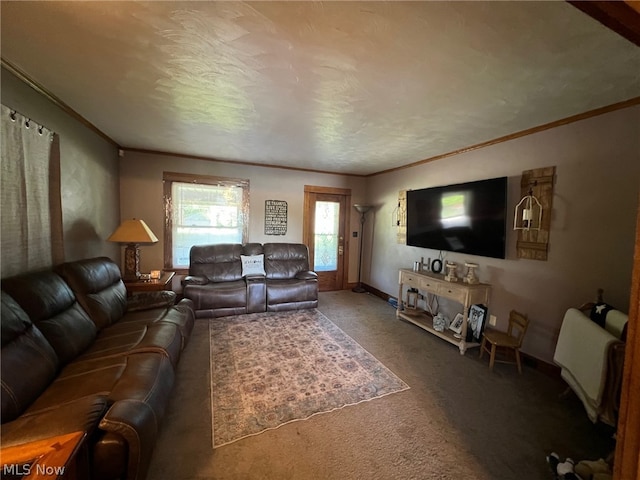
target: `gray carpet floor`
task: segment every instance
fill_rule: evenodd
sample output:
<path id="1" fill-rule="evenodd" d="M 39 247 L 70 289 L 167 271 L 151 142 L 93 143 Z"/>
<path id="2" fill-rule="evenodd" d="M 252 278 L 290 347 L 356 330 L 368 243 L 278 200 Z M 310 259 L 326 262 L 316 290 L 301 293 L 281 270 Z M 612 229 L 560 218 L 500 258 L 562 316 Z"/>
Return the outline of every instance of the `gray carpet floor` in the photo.
<path id="1" fill-rule="evenodd" d="M 173 394 L 157 442 L 148 476 L 150 480 L 179 479 L 250 479 L 273 480 L 300 479 L 407 479 L 542 480 L 552 478 L 544 456 L 552 451 L 578 460 L 604 458 L 614 447 L 611 428 L 592 424 L 575 396 L 559 397 L 566 387 L 563 383 L 525 365 L 521 376 L 513 365 L 499 364 L 490 373 L 487 356 L 478 360 L 478 349 L 471 349 L 462 357 L 457 348 L 411 324 L 396 319 L 394 309 L 384 301 L 372 295 L 342 291 L 321 293 L 319 310 L 409 385 L 408 390 L 287 425 L 212 450 L 209 362 L 208 321 L 199 319 L 179 365 Z"/>

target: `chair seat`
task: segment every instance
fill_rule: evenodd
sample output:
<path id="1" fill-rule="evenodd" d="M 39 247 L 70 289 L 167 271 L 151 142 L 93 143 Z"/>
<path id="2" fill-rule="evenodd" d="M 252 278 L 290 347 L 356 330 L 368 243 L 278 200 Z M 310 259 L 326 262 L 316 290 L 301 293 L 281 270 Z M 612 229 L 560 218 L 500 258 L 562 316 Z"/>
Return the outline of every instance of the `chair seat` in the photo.
<path id="1" fill-rule="evenodd" d="M 509 335 L 505 332 L 490 330 L 484 332 L 484 335 L 488 343 L 495 344 L 495 345 L 513 348 L 518 347 L 518 339 L 515 338 Z"/>
<path id="2" fill-rule="evenodd" d="M 485 350 L 490 354 L 490 369 L 493 370 L 494 363 L 496 362 L 496 352 L 498 348 L 505 348 L 509 351 L 513 352 L 519 373 L 522 373 L 519 349 L 520 348 L 529 323 L 527 316 L 512 310 L 509 316 L 509 326 L 506 332 L 498 330 L 486 330 L 483 334 L 482 342 L 480 346 L 480 357 L 481 359 Z M 490 344 L 490 347 L 486 344 Z"/>

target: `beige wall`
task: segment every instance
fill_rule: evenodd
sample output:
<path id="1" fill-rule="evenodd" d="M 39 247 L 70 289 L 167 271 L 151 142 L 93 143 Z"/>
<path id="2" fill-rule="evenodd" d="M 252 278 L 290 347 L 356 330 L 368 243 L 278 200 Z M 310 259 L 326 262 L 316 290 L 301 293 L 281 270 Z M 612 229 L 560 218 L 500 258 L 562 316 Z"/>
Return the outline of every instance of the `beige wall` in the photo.
<path id="1" fill-rule="evenodd" d="M 521 172 L 525 170 L 555 165 L 557 169 L 550 239 L 549 258 L 547 262 L 517 259 L 515 255 L 515 235 L 509 226 L 507 234 L 507 258 L 503 260 L 448 253 L 446 258 L 460 264 L 466 261 L 478 262 L 480 279 L 493 285 L 490 312 L 498 316 L 498 326 L 504 328 L 510 309 L 517 309 L 528 314 L 532 320 L 522 350 L 545 361 L 551 361 L 562 317 L 567 308 L 595 299 L 596 288 L 604 288 L 606 301 L 623 310 L 628 310 L 640 173 L 640 107 L 633 107 L 423 165 L 368 178 L 369 202 L 377 205 L 374 222 L 369 225 L 373 245 L 365 250 L 372 263 L 362 276 L 368 284 L 397 297 L 397 269 L 410 267 L 419 257 L 437 258 L 437 251 L 396 244 L 395 229 L 389 227 L 399 191 L 504 176 L 509 177 L 508 200 L 511 218 L 515 204 L 519 201 Z M 445 305 L 445 310 L 456 311 L 454 305 Z"/>
<path id="2" fill-rule="evenodd" d="M 352 203 L 365 201 L 365 179 L 360 177 L 306 172 L 287 169 L 250 166 L 228 163 L 134 152 L 125 152 L 120 162 L 121 218 L 141 218 L 145 221 L 160 240 L 156 245 L 141 247 L 141 268 L 143 272 L 163 267 L 163 233 L 164 223 L 162 175 L 164 171 L 248 179 L 250 183 L 250 212 L 249 241 L 262 243 L 271 242 L 302 242 L 304 185 L 312 185 L 352 189 Z M 286 236 L 264 235 L 264 214 L 265 200 L 283 200 L 288 202 L 288 227 Z M 349 281 L 357 282 L 357 265 L 358 243 L 351 240 L 349 248 Z M 358 231 L 360 222 L 354 210 L 351 216 L 349 232 Z"/>
<path id="3" fill-rule="evenodd" d="M 65 260 L 69 261 L 89 257 L 104 255 L 116 259 L 118 254 L 118 246 L 105 240 L 119 224 L 119 191 L 117 149 L 107 141 L 73 118 L 6 70 L 2 69 L 1 99 L 3 104 L 14 109 L 59 134 L 60 140 L 61 168 L 61 179 Z M 3 206 L 6 215 L 9 207 Z"/>
<path id="4" fill-rule="evenodd" d="M 116 148 L 3 69 L 2 74 L 2 102 L 60 134 L 65 252 L 67 261 L 104 254 L 118 260 L 120 247 L 105 241 L 123 218 L 144 218 L 161 241 L 154 246 L 142 247 L 142 271 L 161 268 L 163 261 L 162 171 L 168 171 L 247 178 L 251 186 L 250 242 L 302 241 L 302 208 L 304 184 L 353 189 L 352 203 L 367 202 L 377 206 L 368 214 L 364 238 L 363 281 L 391 295 L 397 296 L 397 269 L 410 266 L 421 257 L 434 258 L 438 252 L 397 244 L 391 217 L 399 191 L 501 176 L 509 176 L 509 204 L 512 208 L 519 199 L 519 179 L 523 170 L 555 165 L 557 169 L 549 258 L 546 262 L 515 259 L 515 235 L 509 229 L 506 260 L 448 254 L 448 259 L 460 263 L 470 259 L 480 264 L 480 279 L 494 285 L 490 311 L 498 317 L 499 326 L 504 327 L 509 310 L 514 308 L 529 314 L 532 322 L 523 351 L 550 362 L 563 313 L 569 307 L 593 299 L 596 288 L 604 288 L 607 301 L 625 311 L 628 307 L 635 223 L 640 175 L 640 107 L 629 108 L 446 159 L 367 178 L 295 171 L 128 152 L 118 161 Z M 289 209 L 288 233 L 285 237 L 264 236 L 264 200 L 287 200 Z M 358 242 L 350 234 L 359 230 L 359 216 L 352 210 L 349 232 L 349 281 L 357 281 Z M 444 305 L 444 310 L 455 310 L 455 304 Z"/>

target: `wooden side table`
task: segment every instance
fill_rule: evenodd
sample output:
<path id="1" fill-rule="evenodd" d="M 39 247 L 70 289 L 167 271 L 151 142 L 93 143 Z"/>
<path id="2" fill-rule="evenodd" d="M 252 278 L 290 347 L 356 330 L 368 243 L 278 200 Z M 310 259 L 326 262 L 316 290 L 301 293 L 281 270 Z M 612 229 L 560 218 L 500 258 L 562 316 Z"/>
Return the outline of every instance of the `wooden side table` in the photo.
<path id="1" fill-rule="evenodd" d="M 138 292 L 143 292 L 167 290 L 171 290 L 172 284 L 172 280 L 175 274 L 172 270 L 168 272 L 163 272 L 160 279 L 129 281 L 124 281 L 127 292 L 129 296 Z"/>
<path id="2" fill-rule="evenodd" d="M 55 479 L 76 480 L 88 478 L 88 464 L 86 456 L 86 448 L 81 448 L 84 446 L 85 432 L 79 431 L 19 445 L 3 448 L 1 450 L 3 479 L 5 475 L 25 480 L 51 480 Z"/>

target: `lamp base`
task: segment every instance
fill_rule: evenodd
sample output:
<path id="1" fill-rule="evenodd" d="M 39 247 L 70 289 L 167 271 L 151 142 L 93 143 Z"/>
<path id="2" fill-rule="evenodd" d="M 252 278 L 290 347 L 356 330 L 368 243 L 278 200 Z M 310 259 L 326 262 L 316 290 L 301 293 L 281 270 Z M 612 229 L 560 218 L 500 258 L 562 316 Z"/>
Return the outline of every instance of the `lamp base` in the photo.
<path id="1" fill-rule="evenodd" d="M 124 260 L 124 271 L 123 280 L 128 281 L 137 281 L 140 277 L 140 271 L 139 267 L 140 263 L 140 252 L 137 244 L 132 243 L 127 245 L 125 249 Z"/>

